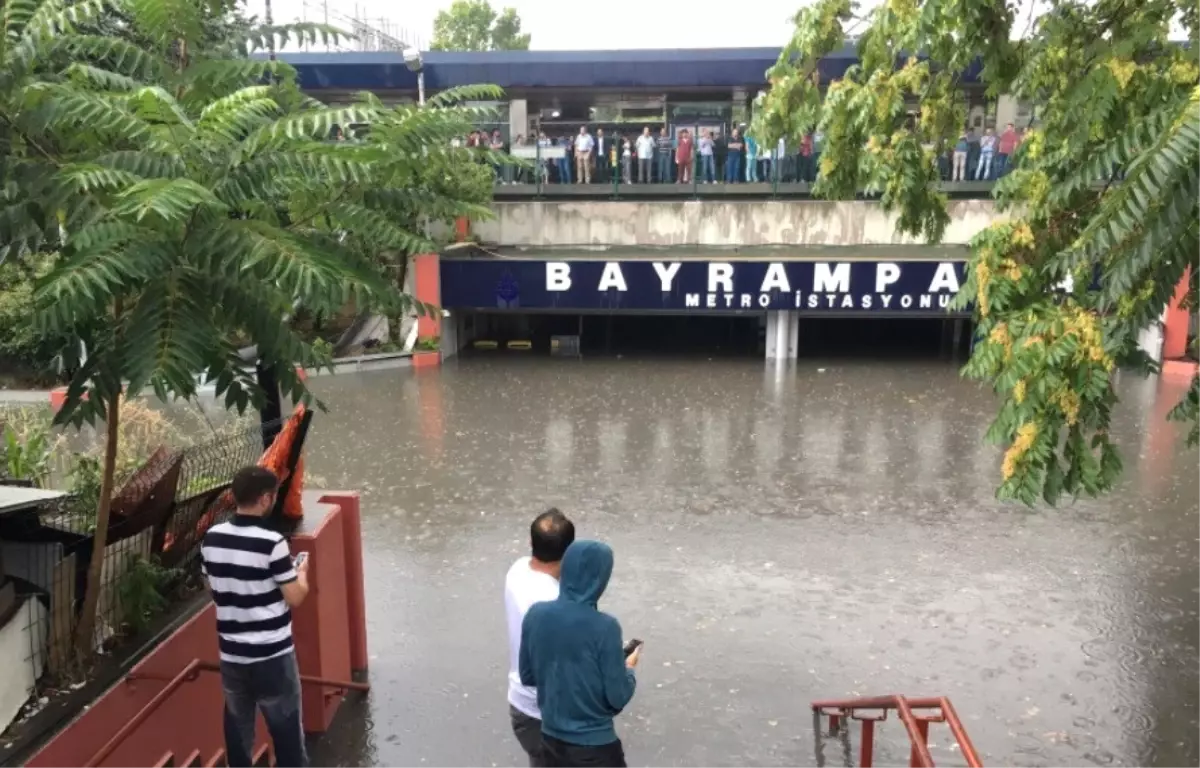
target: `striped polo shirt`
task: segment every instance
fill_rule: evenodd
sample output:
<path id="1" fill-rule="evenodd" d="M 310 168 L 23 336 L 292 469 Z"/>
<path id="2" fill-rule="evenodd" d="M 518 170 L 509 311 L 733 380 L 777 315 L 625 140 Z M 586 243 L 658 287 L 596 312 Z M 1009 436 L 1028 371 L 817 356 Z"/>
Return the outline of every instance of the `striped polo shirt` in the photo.
<path id="1" fill-rule="evenodd" d="M 261 518 L 236 514 L 231 520 L 214 526 L 205 534 L 201 549 L 201 569 L 208 581 L 215 604 L 221 661 L 236 663 L 253 663 L 285 654 L 293 650 L 291 614 L 279 586 L 298 579 L 287 543 L 282 535 L 261 526 Z"/>

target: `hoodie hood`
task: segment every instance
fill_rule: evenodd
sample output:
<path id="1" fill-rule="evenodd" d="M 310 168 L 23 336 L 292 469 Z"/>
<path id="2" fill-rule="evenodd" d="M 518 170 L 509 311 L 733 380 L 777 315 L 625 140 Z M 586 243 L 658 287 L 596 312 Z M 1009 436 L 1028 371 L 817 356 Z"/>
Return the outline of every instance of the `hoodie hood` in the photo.
<path id="1" fill-rule="evenodd" d="M 606 588 L 612 573 L 614 561 L 612 550 L 609 546 L 601 542 L 586 540 L 579 540 L 572 543 L 567 549 L 563 557 L 560 576 L 560 600 L 584 604 L 595 607 Z"/>

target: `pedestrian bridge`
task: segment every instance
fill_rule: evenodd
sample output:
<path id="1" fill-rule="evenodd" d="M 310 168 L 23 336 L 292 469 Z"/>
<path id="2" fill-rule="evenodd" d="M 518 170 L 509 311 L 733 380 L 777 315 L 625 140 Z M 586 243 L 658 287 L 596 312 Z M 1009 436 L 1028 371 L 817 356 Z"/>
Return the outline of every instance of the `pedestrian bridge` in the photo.
<path id="1" fill-rule="evenodd" d="M 493 220 L 471 222 L 472 239 L 487 245 L 517 248 L 658 248 L 706 247 L 726 249 L 787 247 L 922 246 L 921 240 L 898 235 L 895 214 L 885 213 L 879 201 L 831 201 L 808 199 L 698 199 L 682 200 L 547 200 L 495 201 Z M 942 244 L 961 247 L 1000 217 L 991 199 L 950 200 L 949 205 L 950 220 Z"/>

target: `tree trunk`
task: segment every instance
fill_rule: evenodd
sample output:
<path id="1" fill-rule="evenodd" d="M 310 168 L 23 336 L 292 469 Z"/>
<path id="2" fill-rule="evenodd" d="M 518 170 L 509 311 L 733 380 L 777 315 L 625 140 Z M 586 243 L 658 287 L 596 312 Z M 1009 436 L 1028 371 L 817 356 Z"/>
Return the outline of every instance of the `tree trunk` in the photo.
<path id="1" fill-rule="evenodd" d="M 81 662 L 86 661 L 91 652 L 101 586 L 102 571 L 107 543 L 110 510 L 114 492 L 115 472 L 119 443 L 119 429 L 121 390 L 117 388 L 106 408 L 106 437 L 99 503 L 96 514 L 92 554 L 88 571 L 85 596 L 77 630 L 76 641 L 77 656 Z"/>

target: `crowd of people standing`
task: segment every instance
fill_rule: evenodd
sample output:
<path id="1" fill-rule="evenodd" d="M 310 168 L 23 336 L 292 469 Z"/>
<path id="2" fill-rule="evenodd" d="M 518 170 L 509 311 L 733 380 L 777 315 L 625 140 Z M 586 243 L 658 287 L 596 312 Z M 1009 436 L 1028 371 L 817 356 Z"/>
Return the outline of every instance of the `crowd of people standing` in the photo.
<path id="1" fill-rule="evenodd" d="M 548 184 L 659 184 L 772 183 L 815 182 L 820 175 L 820 163 L 825 141 L 822 131 L 809 132 L 794 147 L 781 139 L 772 146 L 762 144 L 742 126 L 734 128 L 726 135 L 714 128 L 680 129 L 673 133 L 668 126 L 607 133 L 602 127 L 592 131 L 584 124 L 574 134 L 551 137 L 545 130 L 535 136 L 518 136 L 510 144 L 499 130 L 472 132 L 463 142 L 465 146 L 485 147 L 500 154 L 521 154 L 533 167 L 521 167 L 498 164 L 494 166 L 497 184 L 543 183 Z M 941 176 L 945 181 L 996 181 L 1010 170 L 1010 161 L 1023 136 L 1011 123 L 997 136 L 990 127 L 981 132 L 965 128 L 949 151 L 938 159 Z M 514 153 L 514 147 L 539 149 L 534 152 Z"/>

